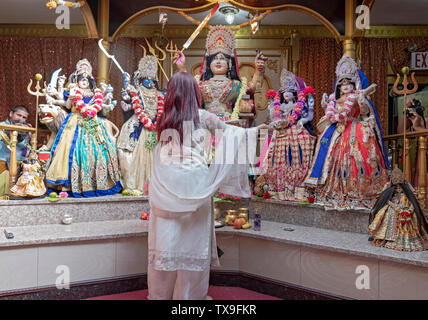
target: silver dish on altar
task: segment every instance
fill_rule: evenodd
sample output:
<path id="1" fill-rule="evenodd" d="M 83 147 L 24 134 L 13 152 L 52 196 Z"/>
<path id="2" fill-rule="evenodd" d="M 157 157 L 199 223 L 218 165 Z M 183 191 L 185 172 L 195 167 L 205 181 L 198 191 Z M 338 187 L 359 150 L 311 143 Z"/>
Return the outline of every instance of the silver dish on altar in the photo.
<path id="1" fill-rule="evenodd" d="M 215 220 L 215 228 L 220 228 L 224 226 L 225 226 L 225 222 L 222 220 Z"/>

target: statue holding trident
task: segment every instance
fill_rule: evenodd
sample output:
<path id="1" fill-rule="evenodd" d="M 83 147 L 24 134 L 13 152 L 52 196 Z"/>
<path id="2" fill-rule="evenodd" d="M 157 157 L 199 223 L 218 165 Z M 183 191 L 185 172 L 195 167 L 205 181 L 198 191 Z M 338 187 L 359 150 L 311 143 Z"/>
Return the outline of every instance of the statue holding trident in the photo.
<path id="1" fill-rule="evenodd" d="M 146 40 L 152 55 L 148 55 L 144 46 L 142 46 L 144 53 L 138 64 L 137 70 L 131 76 L 123 70 L 113 55 L 109 54 L 102 45 L 102 39 L 99 39 L 99 45 L 101 49 L 116 65 L 122 73 L 123 79 L 122 97 L 121 106 L 124 112 L 133 111 L 132 115 L 124 124 L 121 129 L 117 142 L 118 155 L 121 173 L 121 183 L 124 189 L 124 194 L 129 194 L 138 195 L 142 193 L 147 194 L 151 168 L 152 164 L 152 150 L 155 146 L 157 142 L 157 138 L 155 130 L 157 121 L 163 112 L 164 96 L 163 92 L 159 90 L 158 68 L 166 56 L 164 51 L 162 59 L 155 55 L 155 51 Z M 155 44 L 155 48 L 160 48 Z"/>

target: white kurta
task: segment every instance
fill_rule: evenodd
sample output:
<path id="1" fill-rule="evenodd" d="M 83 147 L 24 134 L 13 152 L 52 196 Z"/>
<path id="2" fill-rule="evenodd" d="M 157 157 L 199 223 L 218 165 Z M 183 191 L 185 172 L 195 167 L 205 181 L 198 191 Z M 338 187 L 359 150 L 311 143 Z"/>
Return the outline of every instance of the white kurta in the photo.
<path id="1" fill-rule="evenodd" d="M 257 128 L 245 129 L 227 125 L 216 116 L 204 110 L 199 110 L 200 124 L 198 130 L 191 129 L 192 135 L 184 133 L 184 142 L 182 146 L 178 143 L 173 142 L 167 145 L 158 144 L 154 150 L 151 180 L 149 190 L 151 211 L 148 242 L 149 254 L 149 263 L 157 270 L 171 271 L 177 270 L 204 271 L 211 265 L 219 266 L 215 239 L 212 197 L 217 190 L 225 193 L 242 197 L 251 197 L 248 179 L 248 159 L 254 160 L 257 141 Z M 208 133 L 222 139 L 216 148 L 216 156 L 208 168 L 204 155 Z M 226 154 L 226 161 L 222 161 L 220 154 Z M 177 153 L 177 149 L 182 151 L 182 157 Z"/>

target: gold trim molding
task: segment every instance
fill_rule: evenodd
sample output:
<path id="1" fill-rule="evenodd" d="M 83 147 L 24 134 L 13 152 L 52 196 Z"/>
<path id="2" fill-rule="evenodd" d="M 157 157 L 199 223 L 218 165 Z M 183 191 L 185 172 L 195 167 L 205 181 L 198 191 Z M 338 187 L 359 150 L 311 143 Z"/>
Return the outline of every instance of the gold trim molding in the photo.
<path id="1" fill-rule="evenodd" d="M 301 26 L 303 25 L 262 25 L 259 30 L 255 35 L 251 35 L 249 28 L 241 28 L 234 33 L 238 39 L 282 39 L 290 37 L 291 33 L 297 31 L 300 37 L 307 38 L 333 38 L 331 32 L 325 27 L 321 25 Z M 71 25 L 69 29 L 57 29 L 54 25 L 32 24 L 0 24 L 0 36 L 51 37 L 79 37 L 88 38 L 88 32 L 85 25 Z M 402 25 L 398 26 L 373 26 L 365 32 L 365 38 L 398 38 L 421 37 L 428 37 L 428 25 Z M 162 30 L 161 25 L 136 25 L 134 24 L 126 29 L 120 37 L 129 37 L 133 38 L 148 37 L 152 37 L 155 35 L 162 35 Z M 194 25 L 168 25 L 167 23 L 162 36 L 172 39 L 187 39 L 194 30 Z M 208 31 L 205 29 L 201 32 L 200 37 L 205 37 Z"/>
<path id="2" fill-rule="evenodd" d="M 17 37 L 21 36 L 26 37 L 79 37 L 87 38 L 88 36 L 86 25 L 70 25 L 70 29 L 57 29 L 55 25 L 31 24 L 0 24 L 0 36 L 6 36 Z"/>
<path id="3" fill-rule="evenodd" d="M 297 31 L 302 37 L 332 37 L 332 36 L 328 29 L 323 26 L 303 26 L 285 25 L 281 26 L 265 25 L 261 25 L 259 31 L 254 35 L 250 35 L 250 28 L 242 28 L 234 32 L 237 39 L 282 39 L 290 37 L 293 31 Z M 122 37 L 150 37 L 156 35 L 162 35 L 167 38 L 178 39 L 187 39 L 194 30 L 195 26 L 172 25 L 166 26 L 163 33 L 160 25 L 131 25 L 122 35 Z M 207 36 L 208 30 L 204 29 L 200 33 L 199 37 L 203 38 Z"/>
<path id="4" fill-rule="evenodd" d="M 421 37 L 428 37 L 428 25 L 398 25 L 396 26 L 371 26 L 365 33 L 365 37 L 370 38 L 398 38 Z"/>

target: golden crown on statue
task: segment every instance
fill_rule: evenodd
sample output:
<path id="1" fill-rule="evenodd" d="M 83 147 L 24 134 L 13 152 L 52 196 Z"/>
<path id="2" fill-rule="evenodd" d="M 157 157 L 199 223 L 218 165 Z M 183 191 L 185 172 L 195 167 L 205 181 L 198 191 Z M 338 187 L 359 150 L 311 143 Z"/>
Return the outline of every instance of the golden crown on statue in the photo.
<path id="1" fill-rule="evenodd" d="M 291 72 L 284 68 L 281 73 L 280 81 L 281 85 L 280 89 L 282 92 L 287 91 L 289 92 L 294 91 L 298 92 L 300 89 L 300 87 L 296 79 L 295 75 Z"/>
<path id="2" fill-rule="evenodd" d="M 336 68 L 336 78 L 337 84 L 340 84 L 345 78 L 351 80 L 351 82 L 355 83 L 356 89 L 360 89 L 360 84 L 358 72 L 358 67 L 356 62 L 350 57 L 345 54 L 344 54 L 340 60 L 339 61 Z"/>
<path id="3" fill-rule="evenodd" d="M 226 54 L 232 57 L 234 52 L 235 46 L 235 36 L 232 30 L 225 26 L 218 25 L 213 27 L 209 32 L 206 41 L 207 56 L 214 54 L 220 53 Z"/>

